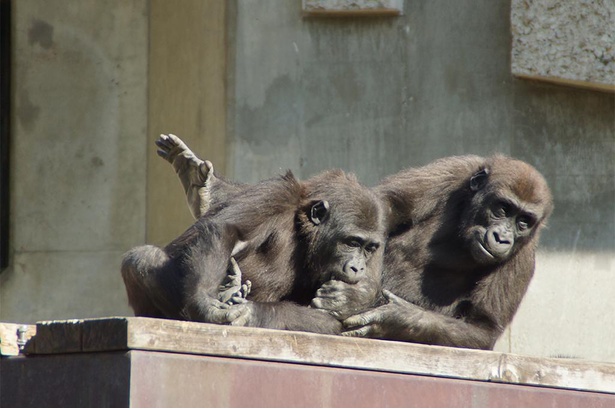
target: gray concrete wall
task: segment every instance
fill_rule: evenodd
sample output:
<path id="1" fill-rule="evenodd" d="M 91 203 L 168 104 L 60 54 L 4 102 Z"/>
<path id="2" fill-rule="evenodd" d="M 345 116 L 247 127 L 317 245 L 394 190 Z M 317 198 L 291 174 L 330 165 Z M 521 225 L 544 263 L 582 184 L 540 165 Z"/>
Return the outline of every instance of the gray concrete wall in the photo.
<path id="1" fill-rule="evenodd" d="M 13 112 L 14 117 L 11 141 L 11 267 L 0 275 L 0 319 L 4 321 L 31 322 L 47 319 L 130 314 L 119 270 L 120 255 L 130 247 L 143 242 L 145 238 L 145 187 L 147 95 L 147 2 L 114 0 L 58 1 L 19 0 L 13 2 L 14 43 Z"/>
<path id="2" fill-rule="evenodd" d="M 514 323 L 496 347 L 500 350 L 533 355 L 570 355 L 591 359 L 615 361 L 615 287 L 612 283 L 615 272 L 615 95 L 525 82 L 511 77 L 510 2 L 485 0 L 449 1 L 405 1 L 403 17 L 332 19 L 301 18 L 300 2 L 273 0 L 266 2 L 237 1 L 234 86 L 230 136 L 233 140 L 232 175 L 238 180 L 252 182 L 291 168 L 301 178 L 334 166 L 356 172 L 368 185 L 404 167 L 422 165 L 438 157 L 470 153 L 485 155 L 498 151 L 523 159 L 536 166 L 546 177 L 554 193 L 556 208 L 548 230 L 543 234 L 536 275 Z"/>

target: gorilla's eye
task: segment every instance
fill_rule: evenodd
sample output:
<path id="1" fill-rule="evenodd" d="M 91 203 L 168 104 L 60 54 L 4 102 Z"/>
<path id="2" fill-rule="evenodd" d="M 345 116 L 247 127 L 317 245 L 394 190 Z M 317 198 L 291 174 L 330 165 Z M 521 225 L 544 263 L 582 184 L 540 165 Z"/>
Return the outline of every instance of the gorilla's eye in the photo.
<path id="1" fill-rule="evenodd" d="M 379 247 L 379 244 L 377 243 L 372 243 L 367 246 L 366 247 L 366 251 L 369 253 L 373 253 L 377 251 Z"/>
<path id="2" fill-rule="evenodd" d="M 517 225 L 519 230 L 522 231 L 527 230 L 527 229 L 532 227 L 535 222 L 533 218 L 528 216 L 522 215 L 517 220 Z"/>
<path id="3" fill-rule="evenodd" d="M 508 216 L 510 212 L 511 207 L 508 203 L 500 201 L 494 206 L 493 213 L 496 217 L 500 217 L 503 218 Z"/>
<path id="4" fill-rule="evenodd" d="M 345 241 L 348 246 L 355 248 L 362 247 L 361 240 L 355 237 L 350 237 Z"/>

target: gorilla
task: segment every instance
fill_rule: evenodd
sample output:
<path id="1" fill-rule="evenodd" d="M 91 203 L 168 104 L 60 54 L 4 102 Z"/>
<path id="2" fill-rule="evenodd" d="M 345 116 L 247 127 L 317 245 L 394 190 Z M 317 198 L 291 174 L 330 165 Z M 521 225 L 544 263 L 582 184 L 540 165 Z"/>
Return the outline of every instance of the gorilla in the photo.
<path id="1" fill-rule="evenodd" d="M 324 284 L 317 290 L 311 305 L 343 320 L 344 330 L 343 335 L 369 337 L 466 348 L 491 349 L 506 327 L 512 320 L 533 276 L 535 265 L 535 252 L 540 233 L 553 209 L 552 197 L 546 182 L 540 173 L 527 163 L 501 155 L 486 158 L 470 155 L 442 158 L 422 167 L 406 169 L 386 178 L 371 190 L 382 202 L 385 214 L 386 240 L 382 270 L 382 291 L 371 308 L 361 311 L 365 304 L 354 300 L 365 300 L 357 286 Z M 200 160 L 176 135 L 162 135 L 157 142 L 159 155 L 172 164 L 184 187 L 190 208 L 196 217 L 227 201 L 229 196 L 249 185 L 230 182 L 214 174 L 212 162 Z M 343 305 L 353 305 L 358 313 L 348 317 Z"/>
<path id="2" fill-rule="evenodd" d="M 380 289 L 384 240 L 384 221 L 381 203 L 372 191 L 359 184 L 355 177 L 338 170 L 331 170 L 304 181 L 297 180 L 291 173 L 252 185 L 234 186 L 213 196 L 225 198 L 207 206 L 195 206 L 201 214 L 196 222 L 179 237 L 163 248 L 150 245 L 135 247 L 124 256 L 121 271 L 130 304 L 136 315 L 213 323 L 338 334 L 343 330 L 341 320 L 373 305 Z M 326 297 L 328 292 L 335 292 L 335 303 L 329 303 L 327 310 L 309 307 L 318 290 L 319 296 Z M 209 193 L 191 180 L 183 181 L 196 194 L 188 197 L 203 199 Z M 203 181 L 209 186 L 214 184 L 211 171 Z M 353 294 L 349 302 L 339 302 L 346 294 Z M 207 169 L 199 162 L 195 170 Z"/>

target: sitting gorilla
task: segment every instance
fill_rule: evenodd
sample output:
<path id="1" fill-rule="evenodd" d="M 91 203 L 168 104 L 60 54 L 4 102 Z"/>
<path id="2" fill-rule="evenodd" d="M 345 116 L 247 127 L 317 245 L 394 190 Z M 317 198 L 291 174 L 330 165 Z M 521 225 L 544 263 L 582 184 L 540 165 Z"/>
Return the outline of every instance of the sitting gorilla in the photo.
<path id="1" fill-rule="evenodd" d="M 380 289 L 384 234 L 384 220 L 380 203 L 374 193 L 359 184 L 355 178 L 337 170 L 325 172 L 306 181 L 297 181 L 291 173 L 250 186 L 234 187 L 219 195 L 225 199 L 207 207 L 197 207 L 202 214 L 186 232 L 163 248 L 149 245 L 134 248 L 124 256 L 121 270 L 130 304 L 136 315 L 214 323 L 337 334 L 342 330 L 341 319 L 365 310 L 372 305 Z M 329 311 L 308 307 L 316 292 L 325 296 L 330 289 L 336 290 L 336 303 L 329 305 Z M 204 199 L 203 189 L 190 181 L 184 185 L 196 190 L 199 200 Z M 339 294 L 352 294 L 352 300 L 341 304 Z M 247 279 L 242 285 L 241 271 Z"/>
<path id="2" fill-rule="evenodd" d="M 346 330 L 342 335 L 359 336 L 470 348 L 492 349 L 496 341 L 515 314 L 533 275 L 539 233 L 553 209 L 551 193 L 543 177 L 529 164 L 500 155 L 487 158 L 464 156 L 443 158 L 423 167 L 406 169 L 385 179 L 372 190 L 384 203 L 386 222 L 386 240 L 382 276 L 383 296 L 372 309 L 347 318 L 343 322 Z M 247 185 L 228 182 L 214 175 L 212 164 L 198 159 L 180 139 L 173 135 L 162 135 L 158 142 L 159 154 L 173 165 L 185 189 L 190 207 L 196 216 L 226 202 L 228 196 L 245 189 Z M 346 287 L 342 290 L 325 283 L 316 293 L 312 306 L 337 314 L 338 307 L 354 297 L 351 289 Z"/>

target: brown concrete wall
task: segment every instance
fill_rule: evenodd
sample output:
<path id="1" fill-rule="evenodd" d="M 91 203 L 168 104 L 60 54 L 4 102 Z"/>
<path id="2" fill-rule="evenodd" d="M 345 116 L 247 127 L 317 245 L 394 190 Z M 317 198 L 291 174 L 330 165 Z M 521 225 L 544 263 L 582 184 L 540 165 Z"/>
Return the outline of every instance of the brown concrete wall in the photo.
<path id="1" fill-rule="evenodd" d="M 128 352 L 73 354 L 11 358 L 0 360 L 0 405 L 4 407 L 223 407 L 612 407 L 615 403 L 615 395 L 598 393 L 433 377 L 306 365 L 146 351 Z"/>
<path id="2" fill-rule="evenodd" d="M 148 156 L 147 177 L 147 242 L 164 245 L 184 231 L 194 221 L 187 209 L 183 191 L 170 165 L 157 156 L 154 141 L 160 133 L 174 133 L 181 137 L 198 154 L 211 160 L 222 174 L 226 169 L 226 46 L 226 16 L 227 2 L 214 0 L 183 0 L 180 4 L 163 0 L 152 0 L 150 4 L 149 71 L 149 99 L 147 151 Z"/>

